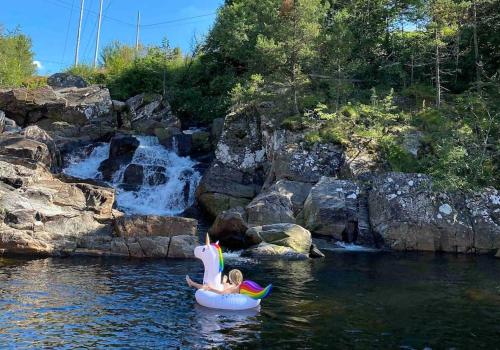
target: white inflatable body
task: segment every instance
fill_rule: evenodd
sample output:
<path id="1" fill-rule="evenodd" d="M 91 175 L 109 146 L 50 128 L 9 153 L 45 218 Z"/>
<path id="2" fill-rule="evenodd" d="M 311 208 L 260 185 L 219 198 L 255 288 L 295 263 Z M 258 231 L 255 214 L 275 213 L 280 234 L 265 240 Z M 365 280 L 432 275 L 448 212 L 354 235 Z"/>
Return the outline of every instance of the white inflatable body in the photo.
<path id="1" fill-rule="evenodd" d="M 244 310 L 258 307 L 260 304 L 260 299 L 254 299 L 248 296 L 241 294 L 219 294 L 209 291 L 201 290 L 197 290 L 195 294 L 196 301 L 201 305 L 210 308 L 228 310 Z"/>

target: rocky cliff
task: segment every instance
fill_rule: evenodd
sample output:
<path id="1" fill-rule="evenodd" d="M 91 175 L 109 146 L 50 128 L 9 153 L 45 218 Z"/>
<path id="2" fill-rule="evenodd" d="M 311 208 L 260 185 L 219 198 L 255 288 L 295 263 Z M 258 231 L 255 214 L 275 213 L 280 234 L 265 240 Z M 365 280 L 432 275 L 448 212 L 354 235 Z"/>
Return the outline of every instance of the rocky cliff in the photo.
<path id="1" fill-rule="evenodd" d="M 255 229 L 276 225 L 300 225 L 317 237 L 324 237 L 333 241 L 359 244 L 386 249 L 454 252 L 465 253 L 494 253 L 500 249 L 500 197 L 497 189 L 488 188 L 478 192 L 451 193 L 435 190 L 429 177 L 422 174 L 386 173 L 373 154 L 359 149 L 354 156 L 343 145 L 328 143 L 309 143 L 304 129 L 287 126 L 282 115 L 269 102 L 254 106 L 248 106 L 230 114 L 225 119 L 221 135 L 216 147 L 215 160 L 203 178 L 197 192 L 198 203 L 215 221 L 209 232 L 214 238 L 234 247 L 252 247 L 255 243 Z M 261 249 L 275 256 L 277 250 Z M 321 122 L 315 122 L 315 128 L 321 128 Z"/>

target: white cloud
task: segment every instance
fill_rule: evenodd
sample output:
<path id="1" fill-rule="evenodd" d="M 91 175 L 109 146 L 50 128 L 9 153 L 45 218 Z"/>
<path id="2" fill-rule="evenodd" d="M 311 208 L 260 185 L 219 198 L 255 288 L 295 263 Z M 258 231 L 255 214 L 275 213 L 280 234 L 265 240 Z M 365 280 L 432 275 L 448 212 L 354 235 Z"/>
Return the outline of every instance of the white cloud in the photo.
<path id="1" fill-rule="evenodd" d="M 34 62 L 33 60 L 33 64 L 38 68 L 36 69 L 42 69 L 43 67 L 42 63 L 39 61 L 35 60 Z"/>

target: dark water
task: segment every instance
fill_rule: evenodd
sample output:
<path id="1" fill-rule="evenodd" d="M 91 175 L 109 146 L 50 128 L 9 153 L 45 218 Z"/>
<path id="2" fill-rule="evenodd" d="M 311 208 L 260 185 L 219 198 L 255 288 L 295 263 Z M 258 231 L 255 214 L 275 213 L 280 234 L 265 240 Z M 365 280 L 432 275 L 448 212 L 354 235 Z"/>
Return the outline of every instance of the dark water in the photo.
<path id="1" fill-rule="evenodd" d="M 80 259 L 50 259 L 34 260 L 0 259 L 0 348 L 182 348 L 308 349 L 313 348 L 350 349 L 421 349 L 428 347 L 435 349 L 500 349 L 500 261 L 486 257 L 481 258 L 431 255 L 397 255 L 366 253 L 329 254 L 326 259 L 294 262 L 256 262 L 228 259 L 225 268 L 241 268 L 247 277 L 262 283 L 274 282 L 275 288 L 270 298 L 264 301 L 260 312 L 221 312 L 202 308 L 195 304 L 193 292 L 184 285 L 184 276 L 188 273 L 199 279 L 202 272 L 201 262 L 195 261 L 138 261 L 90 258 Z"/>

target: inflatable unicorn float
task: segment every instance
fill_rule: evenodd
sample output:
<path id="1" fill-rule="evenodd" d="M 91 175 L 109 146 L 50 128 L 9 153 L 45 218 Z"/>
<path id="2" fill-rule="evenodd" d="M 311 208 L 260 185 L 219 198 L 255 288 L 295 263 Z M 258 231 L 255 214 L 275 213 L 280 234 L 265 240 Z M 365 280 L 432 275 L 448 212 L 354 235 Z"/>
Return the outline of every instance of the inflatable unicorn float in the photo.
<path id="1" fill-rule="evenodd" d="M 240 285 L 240 294 L 219 294 L 209 290 L 198 289 L 195 294 L 196 301 L 201 305 L 209 308 L 229 310 L 242 310 L 254 308 L 260 305 L 261 299 L 267 297 L 271 291 L 273 285 L 269 285 L 265 288 L 260 287 L 257 283 L 246 280 Z M 204 267 L 204 271 L 203 284 L 208 284 L 214 289 L 223 291 L 222 276 L 224 268 L 224 262 L 221 248 L 218 243 L 211 244 L 207 233 L 206 240 L 206 244 L 195 248 L 194 253 L 195 257 L 203 261 Z"/>

